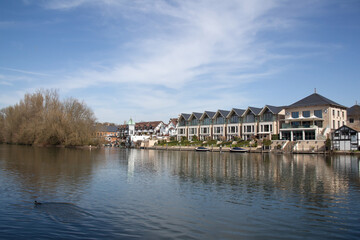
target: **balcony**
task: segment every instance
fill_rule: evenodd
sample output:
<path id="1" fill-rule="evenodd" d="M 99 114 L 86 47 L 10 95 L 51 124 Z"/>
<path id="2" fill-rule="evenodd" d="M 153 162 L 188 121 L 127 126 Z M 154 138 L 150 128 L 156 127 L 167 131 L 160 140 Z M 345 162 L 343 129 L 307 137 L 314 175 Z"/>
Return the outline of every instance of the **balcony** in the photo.
<path id="1" fill-rule="evenodd" d="M 314 129 L 319 127 L 315 125 L 296 125 L 298 126 L 294 125 L 288 124 L 283 123 L 281 127 L 281 129 Z"/>

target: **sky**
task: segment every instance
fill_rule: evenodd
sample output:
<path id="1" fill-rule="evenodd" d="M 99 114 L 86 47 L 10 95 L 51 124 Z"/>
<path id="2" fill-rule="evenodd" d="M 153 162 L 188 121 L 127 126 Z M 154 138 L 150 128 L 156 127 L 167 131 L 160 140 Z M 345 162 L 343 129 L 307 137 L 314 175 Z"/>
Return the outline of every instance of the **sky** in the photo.
<path id="1" fill-rule="evenodd" d="M 350 107 L 360 100 L 360 0 L 311 0 L 297 1 L 275 0 L 117 0 L 5 0 L 0 2 L 0 109 L 18 103 L 26 93 L 32 93 L 39 89 L 56 89 L 62 98 L 73 97 L 83 101 L 93 110 L 98 121 L 120 124 L 132 118 L 135 122 L 161 120 L 166 122 L 182 113 L 227 110 L 234 108 L 261 107 L 267 105 L 282 106 L 291 104 L 316 92 L 340 104 Z"/>

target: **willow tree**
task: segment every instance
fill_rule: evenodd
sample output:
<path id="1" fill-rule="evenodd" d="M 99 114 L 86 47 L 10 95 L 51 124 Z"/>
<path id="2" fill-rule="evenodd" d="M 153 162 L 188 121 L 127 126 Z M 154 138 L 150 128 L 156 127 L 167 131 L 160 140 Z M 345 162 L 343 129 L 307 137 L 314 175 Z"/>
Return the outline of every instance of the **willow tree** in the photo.
<path id="1" fill-rule="evenodd" d="M 22 100 L 18 104 L 5 108 L 0 111 L 0 141 L 11 143 L 26 144 L 51 145 L 65 145 L 70 146 L 91 144 L 94 130 L 95 121 L 95 117 L 92 111 L 84 102 L 80 102 L 72 97 L 61 101 L 57 92 L 53 90 L 39 90 L 32 94 L 26 94 Z"/>

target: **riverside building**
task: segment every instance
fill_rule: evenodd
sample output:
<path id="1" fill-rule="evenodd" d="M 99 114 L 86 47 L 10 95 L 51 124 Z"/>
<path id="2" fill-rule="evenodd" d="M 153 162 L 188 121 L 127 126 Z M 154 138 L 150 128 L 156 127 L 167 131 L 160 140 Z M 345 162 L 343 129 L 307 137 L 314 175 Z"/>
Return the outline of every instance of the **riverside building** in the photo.
<path id="1" fill-rule="evenodd" d="M 262 108 L 254 107 L 249 107 L 245 109 L 234 108 L 229 111 L 225 110 L 217 110 L 216 112 L 208 111 L 201 113 L 195 113 L 189 114 L 183 113 L 179 115 L 177 130 L 178 134 L 176 139 L 180 140 L 184 138 L 191 140 L 196 136 L 199 140 L 206 140 L 210 139 L 219 140 L 231 140 L 239 138 L 244 140 L 259 139 L 278 139 L 291 141 L 312 140 L 325 140 L 328 135 L 336 129 L 346 124 L 347 118 L 347 108 L 339 104 L 316 93 L 314 93 L 288 106 L 278 106 L 266 105 Z"/>

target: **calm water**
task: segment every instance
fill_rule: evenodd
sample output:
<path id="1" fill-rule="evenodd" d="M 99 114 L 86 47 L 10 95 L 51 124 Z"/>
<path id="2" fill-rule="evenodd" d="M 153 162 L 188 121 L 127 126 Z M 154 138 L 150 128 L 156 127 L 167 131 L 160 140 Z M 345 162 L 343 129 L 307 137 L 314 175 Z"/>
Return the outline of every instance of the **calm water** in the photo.
<path id="1" fill-rule="evenodd" d="M 220 153 L 175 152 L 110 148 L 90 150 L 42 148 L 19 146 L 0 145 L 0 239 L 58 238 L 69 239 L 130 239 L 134 238 L 157 239 L 302 239 L 360 239 L 360 197 L 359 156 L 337 156 L 330 158 L 307 155 L 275 155 Z M 44 203 L 34 207 L 34 200 Z"/>

